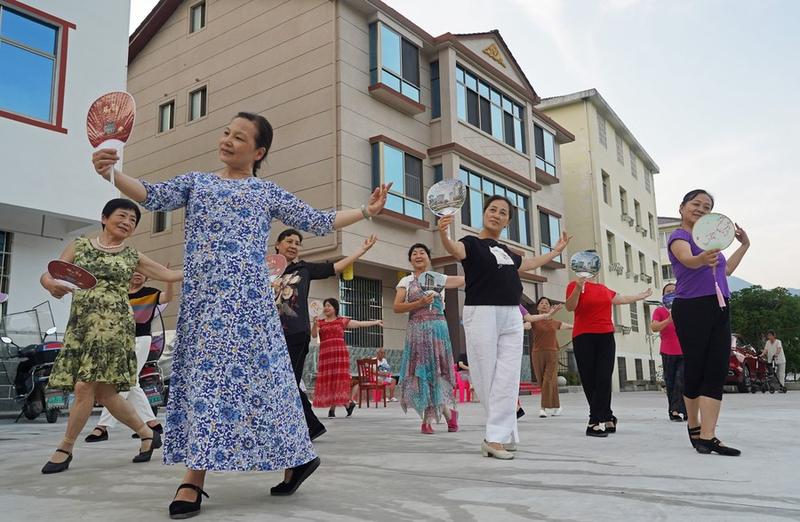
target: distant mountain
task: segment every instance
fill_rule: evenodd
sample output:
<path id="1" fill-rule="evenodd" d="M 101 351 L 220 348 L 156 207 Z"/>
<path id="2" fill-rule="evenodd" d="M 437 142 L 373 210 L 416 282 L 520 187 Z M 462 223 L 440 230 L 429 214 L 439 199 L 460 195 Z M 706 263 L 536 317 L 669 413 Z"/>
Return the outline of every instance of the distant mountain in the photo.
<path id="1" fill-rule="evenodd" d="M 753 283 L 737 277 L 735 276 L 729 276 L 728 279 L 728 285 L 731 292 L 737 291 L 754 286 Z M 791 288 L 787 288 L 788 292 L 793 295 L 800 296 L 800 289 Z"/>

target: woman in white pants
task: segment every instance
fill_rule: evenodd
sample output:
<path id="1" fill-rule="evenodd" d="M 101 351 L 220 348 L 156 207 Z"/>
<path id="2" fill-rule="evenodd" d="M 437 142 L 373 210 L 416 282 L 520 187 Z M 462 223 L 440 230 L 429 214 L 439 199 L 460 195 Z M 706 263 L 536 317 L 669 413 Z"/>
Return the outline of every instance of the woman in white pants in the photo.
<path id="1" fill-rule="evenodd" d="M 135 349 L 137 364 L 137 383 L 127 392 L 120 392 L 121 396 L 129 401 L 141 419 L 153 430 L 163 433 L 163 428 L 156 419 L 146 396 L 138 382 L 138 376 L 147 360 L 152 340 L 151 325 L 156 313 L 157 305 L 170 303 L 174 291 L 172 283 L 168 283 L 164 292 L 152 287 L 145 287 L 146 277 L 135 271 L 130 282 L 128 295 L 133 311 L 136 328 Z M 98 424 L 94 429 L 84 440 L 89 443 L 108 440 L 108 430 L 116 425 L 117 421 L 106 408 L 103 408 Z"/>
<path id="2" fill-rule="evenodd" d="M 466 280 L 466 296 L 463 316 L 467 353 L 470 364 L 470 377 L 487 414 L 485 435 L 481 448 L 482 455 L 511 460 L 518 441 L 516 407 L 519 390 L 523 338 L 522 317 L 519 311 L 522 289 L 519 273 L 533 270 L 556 258 L 567 245 L 569 239 L 564 232 L 552 252 L 538 257 L 523 258 L 499 241 L 502 231 L 514 217 L 512 204 L 506 197 L 496 195 L 487 199 L 483 209 L 483 228 L 478 236 L 466 236 L 456 242 L 448 237 L 447 231 L 454 218 L 449 215 L 440 219 L 439 226 L 441 240 L 447 251 L 462 263 Z"/>

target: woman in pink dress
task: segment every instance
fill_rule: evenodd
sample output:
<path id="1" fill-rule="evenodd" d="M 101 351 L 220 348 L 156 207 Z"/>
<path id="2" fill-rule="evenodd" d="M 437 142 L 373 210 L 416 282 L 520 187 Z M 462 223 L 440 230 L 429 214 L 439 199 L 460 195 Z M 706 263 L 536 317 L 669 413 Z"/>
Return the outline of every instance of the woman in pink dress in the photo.
<path id="1" fill-rule="evenodd" d="M 316 337 L 319 333 L 320 343 L 317 377 L 314 392 L 313 407 L 329 407 L 328 417 L 335 417 L 335 410 L 337 406 L 346 406 L 347 416 L 352 414 L 355 404 L 350 395 L 351 382 L 349 352 L 344 340 L 344 330 L 349 329 L 376 326 L 383 327 L 383 321 L 379 320 L 367 321 L 356 321 L 343 317 L 339 317 L 339 302 L 334 298 L 328 298 L 323 301 L 323 318 L 316 320 L 312 327 L 311 337 Z"/>

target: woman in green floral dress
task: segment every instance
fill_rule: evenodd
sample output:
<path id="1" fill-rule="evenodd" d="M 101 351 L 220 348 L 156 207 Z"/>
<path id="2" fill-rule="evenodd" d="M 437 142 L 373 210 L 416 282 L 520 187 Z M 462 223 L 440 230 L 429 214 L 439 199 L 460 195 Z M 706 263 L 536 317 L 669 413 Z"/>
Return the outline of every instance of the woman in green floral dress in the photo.
<path id="1" fill-rule="evenodd" d="M 135 431 L 141 438 L 140 452 L 132 461 L 149 462 L 153 450 L 161 446 L 159 434 L 153 431 L 138 417 L 133 408 L 118 392 L 127 390 L 136 383 L 135 326 L 128 298 L 128 284 L 134 270 L 158 281 L 181 281 L 182 271 L 169 270 L 123 243 L 135 230 L 141 216 L 139 208 L 130 200 L 117 198 L 108 202 L 102 212 L 102 233 L 94 239 L 79 238 L 66 247 L 60 259 L 78 265 L 95 275 L 98 284 L 90 290 L 74 290 L 46 273 L 41 276 L 41 285 L 58 299 L 69 293 L 73 293 L 70 315 L 64 339 L 64 347 L 55 362 L 49 381 L 49 387 L 74 391 L 75 400 L 71 408 L 65 435 L 52 457 L 41 471 L 46 474 L 65 471 L 71 462 L 74 443 L 86 423 L 96 401 L 106 406 L 113 416 Z"/>

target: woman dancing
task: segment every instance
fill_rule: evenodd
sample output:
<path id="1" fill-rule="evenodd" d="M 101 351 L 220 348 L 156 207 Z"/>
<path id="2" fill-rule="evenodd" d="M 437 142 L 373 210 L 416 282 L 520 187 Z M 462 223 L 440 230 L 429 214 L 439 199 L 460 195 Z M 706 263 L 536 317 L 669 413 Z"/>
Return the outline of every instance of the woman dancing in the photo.
<path id="1" fill-rule="evenodd" d="M 481 445 L 482 455 L 506 460 L 513 459 L 518 440 L 516 409 L 519 388 L 523 335 L 522 316 L 519 311 L 522 289 L 519 273 L 536 269 L 557 257 L 567 245 L 569 238 L 564 232 L 552 251 L 542 256 L 523 258 L 499 241 L 501 233 L 513 217 L 512 203 L 503 196 L 496 195 L 488 198 L 483 208 L 483 225 L 479 236 L 466 236 L 457 242 L 449 238 L 447 232 L 455 217 L 446 215 L 439 220 L 440 238 L 446 250 L 463 264 L 466 283 L 466 297 L 463 309 L 463 320 L 471 377 L 487 416 L 484 439 Z"/>
<path id="2" fill-rule="evenodd" d="M 545 419 L 548 415 L 558 416 L 561 412 L 557 379 L 558 379 L 558 361 L 559 347 L 556 335 L 557 331 L 571 329 L 571 324 L 551 319 L 561 309 L 561 305 L 552 306 L 548 297 L 541 297 L 537 302 L 537 310 L 540 314 L 524 316 L 524 321 L 531 322 L 533 342 L 531 360 L 531 369 L 540 385 L 541 391 L 541 403 L 539 417 Z"/>
<path id="3" fill-rule="evenodd" d="M 339 316 L 339 301 L 334 298 L 328 298 L 323 301 L 323 317 L 315 321 L 312 327 L 311 336 L 320 338 L 317 379 L 315 384 L 313 406 L 318 407 L 329 407 L 328 418 L 334 418 L 336 406 L 346 406 L 347 417 L 351 416 L 356 405 L 351 396 L 351 383 L 349 351 L 345 342 L 344 331 L 350 329 L 377 326 L 383 327 L 383 321 L 379 320 L 365 321 L 358 321 Z"/>
<path id="4" fill-rule="evenodd" d="M 418 281 L 418 277 L 430 268 L 430 248 L 420 242 L 411 246 L 407 257 L 413 269 L 413 274 L 404 277 L 398 282 L 393 308 L 395 313 L 409 313 L 400 375 L 401 393 L 400 405 L 405 413 L 409 407 L 415 410 L 422 419 L 421 433 L 433 435 L 432 420 L 439 422 L 443 415 L 446 420 L 449 433 L 458 431 L 458 413 L 455 409 L 453 390 L 455 383 L 454 364 L 448 328 L 444 313 L 444 292 L 425 292 Z M 456 288 L 464 285 L 464 277 L 447 275 L 444 288 Z"/>
<path id="5" fill-rule="evenodd" d="M 255 176 L 272 143 L 273 129 L 264 117 L 242 111 L 224 128 L 218 143 L 219 158 L 225 167 L 219 172 L 190 172 L 163 183 L 153 184 L 116 173 L 117 188 L 149 209 L 164 211 L 185 207 L 185 274 L 177 331 L 165 431 L 164 461 L 169 464 L 184 464 L 188 468 L 169 510 L 173 518 L 183 518 L 199 513 L 206 471 L 285 470 L 283 481 L 269 491 L 273 495 L 291 495 L 321 462 L 313 452 L 264 260 L 273 217 L 293 227 L 321 235 L 380 213 L 385 203 L 388 186 L 376 187 L 367 204 L 358 209 L 335 211 L 317 211 L 273 183 Z M 115 150 L 105 149 L 93 154 L 94 169 L 107 180 L 118 158 Z"/>
<path id="6" fill-rule="evenodd" d="M 686 411 L 683 396 L 683 382 L 684 364 L 681 346 L 676 333 L 670 310 L 676 287 L 674 283 L 667 283 L 662 290 L 662 294 L 665 305 L 659 307 L 654 311 L 651 323 L 651 330 L 660 334 L 660 352 L 662 359 L 662 366 L 668 401 L 668 416 L 671 421 L 686 421 Z"/>
<path id="7" fill-rule="evenodd" d="M 132 235 L 141 217 L 140 209 L 130 200 L 118 198 L 107 202 L 101 213 L 102 232 L 95 239 L 78 238 L 66 247 L 60 259 L 86 269 L 97 278 L 97 285 L 88 290 L 74 290 L 45 272 L 40 279 L 42 286 L 54 297 L 59 299 L 68 293 L 73 293 L 69 319 L 64 338 L 64 345 L 55 362 L 49 380 L 49 387 L 73 391 L 76 399 L 71 407 L 64 437 L 54 453 L 42 469 L 42 473 L 51 474 L 67 470 L 72 460 L 75 441 L 88 420 L 96 400 L 117 419 L 137 433 L 141 439 L 140 453 L 134 457 L 133 462 L 148 462 L 154 449 L 161 447 L 160 433 L 152 429 L 141 419 L 134 408 L 119 392 L 129 391 L 138 382 L 137 359 L 135 349 L 133 313 L 128 298 L 128 286 L 134 271 L 161 281 L 180 281 L 183 276 L 181 271 L 169 270 L 124 243 Z"/>
<path id="8" fill-rule="evenodd" d="M 723 386 L 727 375 L 731 338 L 729 306 L 720 307 L 716 293 L 714 274 L 727 305 L 730 294 L 726 278 L 733 273 L 750 246 L 749 238 L 743 229 L 736 225 L 735 237 L 741 244 L 728 260 L 716 249 L 702 251 L 692 239 L 692 228 L 699 218 L 711 212 L 714 205 L 714 198 L 706 190 L 698 189 L 685 194 L 679 208 L 682 225 L 669 236 L 668 253 L 677 281 L 675 298 L 672 309 L 672 316 L 684 359 L 684 400 L 688 417 L 688 430 L 690 441 L 698 453 L 707 454 L 714 452 L 721 455 L 740 456 L 740 450 L 725 445 L 716 437 L 715 432 L 721 406 Z"/>

